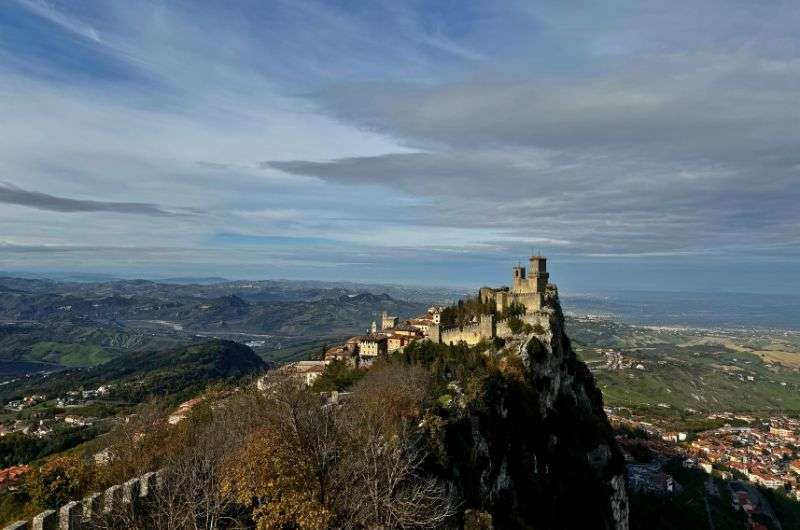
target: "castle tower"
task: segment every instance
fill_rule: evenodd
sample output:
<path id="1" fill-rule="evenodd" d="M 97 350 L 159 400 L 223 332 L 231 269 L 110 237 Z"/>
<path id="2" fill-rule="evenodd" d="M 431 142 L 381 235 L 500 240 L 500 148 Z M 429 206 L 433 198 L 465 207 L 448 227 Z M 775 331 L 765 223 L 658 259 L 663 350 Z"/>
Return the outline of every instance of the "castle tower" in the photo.
<path id="1" fill-rule="evenodd" d="M 496 337 L 495 319 L 494 315 L 481 315 L 479 322 L 479 331 L 481 338 L 490 339 Z"/>
<path id="2" fill-rule="evenodd" d="M 530 263 L 528 280 L 530 288 L 536 293 L 544 293 L 549 279 L 549 274 L 546 268 L 546 257 L 542 256 L 531 256 L 529 263 Z"/>
<path id="3" fill-rule="evenodd" d="M 377 324 L 374 320 L 371 325 L 371 333 L 374 334 L 377 332 Z"/>
<path id="4" fill-rule="evenodd" d="M 512 289 L 515 291 L 520 291 L 523 287 L 525 282 L 526 276 L 526 272 L 525 267 L 518 265 L 512 268 L 513 274 L 513 280 Z"/>

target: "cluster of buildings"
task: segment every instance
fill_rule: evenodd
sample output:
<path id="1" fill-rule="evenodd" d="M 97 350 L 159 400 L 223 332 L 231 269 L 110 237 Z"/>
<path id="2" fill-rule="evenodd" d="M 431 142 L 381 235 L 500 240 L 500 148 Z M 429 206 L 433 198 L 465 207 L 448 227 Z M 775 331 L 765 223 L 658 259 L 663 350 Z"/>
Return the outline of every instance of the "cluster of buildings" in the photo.
<path id="1" fill-rule="evenodd" d="M 329 364 L 334 361 L 344 362 L 353 367 L 369 367 L 380 356 L 399 351 L 416 341 L 430 337 L 431 331 L 440 325 L 442 308 L 434 305 L 425 314 L 400 323 L 399 318 L 388 314 L 384 311 L 381 315 L 380 324 L 373 322 L 371 328 L 367 334 L 351 337 L 344 343 L 327 349 L 320 360 L 301 361 L 285 365 L 281 369 L 303 381 L 307 385 L 311 385 L 322 373 Z"/>
<path id="2" fill-rule="evenodd" d="M 776 416 L 760 421 L 751 416 L 731 413 L 711 414 L 708 418 L 746 425 L 733 427 L 730 423 L 722 427 L 700 432 L 691 437 L 686 432 L 668 431 L 649 422 L 631 418 L 621 414 L 621 410 L 607 408 L 606 413 L 613 426 L 623 425 L 632 429 L 645 431 L 650 437 L 646 444 L 652 452 L 664 457 L 681 457 L 688 467 L 697 467 L 710 474 L 715 470 L 728 479 L 735 474 L 752 483 L 771 489 L 783 489 L 800 501 L 800 419 L 784 416 Z"/>
<path id="3" fill-rule="evenodd" d="M 55 405 L 59 408 L 84 406 L 89 403 L 89 400 L 106 397 L 110 394 L 113 385 L 102 385 L 95 389 L 83 390 L 71 390 L 66 392 L 64 396 L 56 398 Z M 21 399 L 8 401 L 4 406 L 5 409 L 16 412 L 20 412 L 25 409 L 44 402 L 48 400 L 47 396 L 43 394 L 36 394 L 34 395 L 26 396 Z"/>
<path id="4" fill-rule="evenodd" d="M 50 418 L 43 418 L 28 420 L 16 420 L 7 425 L 0 425 L 0 437 L 15 433 L 20 433 L 41 438 L 51 435 L 58 426 L 62 425 L 70 427 L 80 427 L 93 425 L 97 418 L 60 413 Z"/>
<path id="5" fill-rule="evenodd" d="M 333 360 L 342 361 L 357 367 L 368 367 L 380 356 L 400 351 L 417 340 L 428 340 L 441 344 L 456 344 L 461 342 L 471 345 L 497 337 L 504 338 L 513 335 L 508 319 L 496 321 L 494 314 L 475 316 L 471 322 L 460 326 L 443 327 L 441 320 L 443 307 L 433 305 L 425 314 L 400 322 L 398 317 L 382 313 L 379 323 L 374 321 L 367 334 L 349 338 L 344 344 L 335 346 L 326 350 L 321 360 L 302 361 L 285 365 L 281 369 L 292 374 L 310 385 Z M 519 264 L 512 269 L 512 286 L 499 288 L 483 287 L 479 289 L 478 296 L 481 302 L 495 308 L 497 314 L 504 314 L 513 306 L 524 308 L 524 314 L 517 318 L 530 325 L 543 324 L 547 317 L 545 313 L 545 297 L 548 287 L 549 274 L 546 268 L 546 258 L 542 256 L 531 256 L 529 270 Z"/>
<path id="6" fill-rule="evenodd" d="M 759 426 L 725 427 L 702 432 L 689 445 L 689 451 L 701 461 L 721 469 L 735 470 L 752 482 L 771 489 L 785 488 L 800 501 L 800 420 L 781 416 L 771 418 Z"/>
<path id="7" fill-rule="evenodd" d="M 37 410 L 28 415 L 27 419 L 14 419 L 4 424 L 0 424 L 0 437 L 15 433 L 20 433 L 41 438 L 51 435 L 59 426 L 74 427 L 90 426 L 97 422 L 97 418 L 62 412 L 54 414 L 49 410 Z M 88 405 L 94 399 L 106 397 L 111 393 L 112 385 L 102 385 L 95 389 L 66 391 L 65 395 L 55 398 L 54 405 L 58 408 L 73 408 Z M 48 396 L 41 394 L 27 396 L 18 400 L 9 401 L 4 408 L 11 411 L 20 412 L 25 409 L 48 401 Z"/>
<path id="8" fill-rule="evenodd" d="M 31 396 L 26 396 L 21 399 L 9 401 L 4 407 L 5 409 L 17 412 L 19 412 L 26 408 L 31 407 L 42 402 L 46 401 L 46 395 L 29 395 Z"/>
<path id="9" fill-rule="evenodd" d="M 629 488 L 636 491 L 663 495 L 677 493 L 681 490 L 681 485 L 676 482 L 673 477 L 663 471 L 661 462 L 643 464 L 639 463 L 627 463 L 626 468 Z"/>
<path id="10" fill-rule="evenodd" d="M 56 406 L 62 408 L 86 406 L 91 400 L 101 398 L 108 397 L 112 389 L 113 385 L 100 385 L 97 389 L 81 390 L 75 390 L 67 391 L 65 395 L 56 399 Z"/>

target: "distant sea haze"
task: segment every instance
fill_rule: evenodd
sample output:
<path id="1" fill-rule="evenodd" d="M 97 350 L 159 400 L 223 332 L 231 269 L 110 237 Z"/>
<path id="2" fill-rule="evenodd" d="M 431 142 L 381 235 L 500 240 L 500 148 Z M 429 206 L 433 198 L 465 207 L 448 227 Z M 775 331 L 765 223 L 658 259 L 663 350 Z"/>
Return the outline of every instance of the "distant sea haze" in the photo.
<path id="1" fill-rule="evenodd" d="M 800 331 L 800 296 L 732 293 L 698 293 L 651 291 L 608 291 L 584 293 L 561 293 L 562 304 L 565 311 L 581 315 L 604 315 L 633 325 L 679 326 L 702 328 L 763 329 Z"/>

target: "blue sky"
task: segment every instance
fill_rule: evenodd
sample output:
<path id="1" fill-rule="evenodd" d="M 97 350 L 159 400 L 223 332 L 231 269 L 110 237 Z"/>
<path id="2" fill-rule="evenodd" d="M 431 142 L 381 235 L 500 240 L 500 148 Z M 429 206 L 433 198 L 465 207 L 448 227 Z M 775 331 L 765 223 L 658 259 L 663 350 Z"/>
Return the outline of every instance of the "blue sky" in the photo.
<path id="1" fill-rule="evenodd" d="M 555 279 L 564 289 L 589 290 L 615 285 L 625 288 L 800 293 L 800 36 L 800 7 L 796 2 L 718 1 L 507 2 L 105 1 L 5 0 L 0 13 L 0 270 L 97 272 L 144 277 L 207 275 L 258 278 L 306 278 L 459 285 L 504 281 L 510 264 L 535 250 L 550 255 Z"/>

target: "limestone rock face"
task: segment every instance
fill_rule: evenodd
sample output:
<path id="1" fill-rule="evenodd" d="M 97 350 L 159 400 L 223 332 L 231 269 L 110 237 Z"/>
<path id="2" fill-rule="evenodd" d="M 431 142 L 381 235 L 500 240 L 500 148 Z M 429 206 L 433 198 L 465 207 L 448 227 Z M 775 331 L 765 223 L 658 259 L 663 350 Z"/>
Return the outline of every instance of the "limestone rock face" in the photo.
<path id="1" fill-rule="evenodd" d="M 579 529 L 628 530 L 628 503 L 625 490 L 624 461 L 602 407 L 602 397 L 588 368 L 577 359 L 564 330 L 564 321 L 557 295 L 553 289 L 546 297 L 546 325 L 537 326 L 538 333 L 518 338 L 519 377 L 495 377 L 483 382 L 481 398 L 468 405 L 461 420 L 449 422 L 445 443 L 453 482 L 460 485 L 467 509 L 481 510 L 491 514 L 495 528 Z"/>

